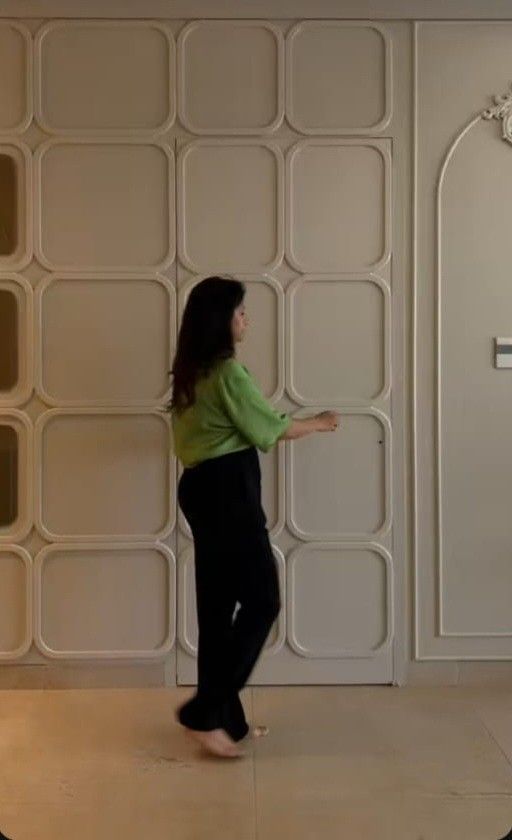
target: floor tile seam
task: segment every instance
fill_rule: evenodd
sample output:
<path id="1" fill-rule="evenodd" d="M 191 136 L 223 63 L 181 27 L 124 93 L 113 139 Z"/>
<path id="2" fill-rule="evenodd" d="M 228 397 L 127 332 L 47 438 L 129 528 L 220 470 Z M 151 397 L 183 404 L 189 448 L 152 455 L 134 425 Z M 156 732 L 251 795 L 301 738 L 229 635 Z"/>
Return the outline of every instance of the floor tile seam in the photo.
<path id="1" fill-rule="evenodd" d="M 478 707 L 475 703 L 471 703 L 471 707 L 474 713 L 483 726 L 488 735 L 491 739 L 497 746 L 500 751 L 504 757 L 512 773 L 512 761 L 507 754 L 499 742 L 491 731 L 486 724 L 484 719 L 479 711 Z"/>
<path id="2" fill-rule="evenodd" d="M 258 840 L 258 809 L 257 788 L 256 769 L 255 750 L 254 743 L 250 743 L 250 756 L 252 763 L 253 791 L 254 815 L 254 840 Z M 250 700 L 251 726 L 255 726 L 254 707 L 254 691 L 253 687 L 250 687 Z"/>

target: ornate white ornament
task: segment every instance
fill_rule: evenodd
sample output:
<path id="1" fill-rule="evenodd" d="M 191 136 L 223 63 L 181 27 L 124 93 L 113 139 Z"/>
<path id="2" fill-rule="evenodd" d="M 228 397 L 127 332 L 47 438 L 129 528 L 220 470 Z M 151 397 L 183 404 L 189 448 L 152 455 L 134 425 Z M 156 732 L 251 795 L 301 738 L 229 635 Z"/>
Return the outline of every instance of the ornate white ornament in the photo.
<path id="1" fill-rule="evenodd" d="M 481 115 L 483 119 L 502 119 L 502 138 L 512 143 L 512 85 L 511 89 L 508 93 L 501 95 L 496 95 L 494 98 L 495 105 L 484 110 Z"/>

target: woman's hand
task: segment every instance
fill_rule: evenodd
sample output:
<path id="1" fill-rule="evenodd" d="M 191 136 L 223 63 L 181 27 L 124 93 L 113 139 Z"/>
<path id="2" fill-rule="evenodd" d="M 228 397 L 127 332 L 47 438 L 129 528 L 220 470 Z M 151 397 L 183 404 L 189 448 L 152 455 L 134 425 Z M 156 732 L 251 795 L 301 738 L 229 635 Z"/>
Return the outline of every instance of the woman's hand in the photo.
<path id="1" fill-rule="evenodd" d="M 316 432 L 335 431 L 338 427 L 340 414 L 332 411 L 325 411 L 307 418 L 294 419 L 286 431 L 280 438 L 284 440 L 291 440 L 301 438 Z"/>
<path id="2" fill-rule="evenodd" d="M 325 411 L 314 416 L 318 424 L 317 429 L 319 431 L 335 431 L 338 427 L 340 414 L 333 411 Z"/>

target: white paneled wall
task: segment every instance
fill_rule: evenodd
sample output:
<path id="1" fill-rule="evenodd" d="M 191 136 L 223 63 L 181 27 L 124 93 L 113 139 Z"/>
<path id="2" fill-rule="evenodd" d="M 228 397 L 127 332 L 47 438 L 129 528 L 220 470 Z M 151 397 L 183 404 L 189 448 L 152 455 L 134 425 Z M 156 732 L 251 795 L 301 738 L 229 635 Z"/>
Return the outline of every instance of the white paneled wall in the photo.
<path id="1" fill-rule="evenodd" d="M 15 348 L 1 348 L 17 369 L 16 385 L 0 392 L 0 420 L 2 453 L 0 548 L 0 658 L 5 665 L 111 661 L 170 664 L 170 681 L 195 682 L 197 634 L 191 533 L 175 502 L 179 467 L 170 453 L 168 417 L 159 410 L 169 397 L 169 375 L 181 315 L 192 286 L 211 273 L 230 271 L 245 282 L 251 327 L 239 354 L 276 408 L 299 417 L 334 408 L 342 413 L 339 432 L 283 443 L 261 458 L 264 504 L 279 572 L 283 606 L 251 681 L 255 683 L 393 683 L 406 681 L 410 659 L 510 658 L 506 606 L 508 533 L 504 509 L 481 512 L 482 497 L 504 500 L 506 461 L 478 441 L 486 412 L 472 422 L 473 375 L 479 365 L 488 408 L 497 399 L 487 357 L 465 369 L 488 297 L 475 294 L 482 271 L 479 225 L 486 226 L 485 253 L 493 268 L 494 295 L 501 297 L 497 236 L 505 237 L 506 218 L 490 197 L 481 162 L 504 171 L 508 158 L 495 121 L 479 126 L 447 176 L 441 209 L 447 243 L 443 270 L 451 276 L 441 348 L 443 442 L 443 589 L 434 590 L 436 522 L 430 518 L 435 497 L 433 339 L 436 204 L 434 190 L 447 145 L 493 94 L 506 89 L 511 40 L 509 24 L 414 24 L 406 19 L 353 19 L 340 14 L 297 15 L 292 1 L 280 0 L 280 10 L 246 18 L 236 12 L 216 16 L 136 13 L 133 20 L 38 12 L 39 17 L 0 20 L 0 288 L 16 306 Z M 477 449 L 474 469 L 486 479 L 479 495 L 470 495 L 464 455 Z M 472 285 L 471 315 L 457 316 L 465 280 Z M 487 312 L 486 334 L 508 335 L 506 317 L 495 325 Z M 490 561 L 496 585 L 479 608 Z M 504 414 L 494 427 L 494 440 L 506 448 Z M 491 193 L 504 205 L 506 190 L 497 179 Z M 491 533 L 496 553 L 484 563 L 483 550 Z M 416 239 L 411 225 L 412 195 L 417 199 Z M 435 628 L 435 615 L 441 604 L 445 625 Z M 469 176 L 475 158 L 480 167 L 478 178 Z M 408 330 L 415 325 L 415 356 Z M 464 449 L 457 449 L 463 419 Z"/>
<path id="2" fill-rule="evenodd" d="M 511 297 L 507 252 L 509 189 L 512 159 L 508 122 L 511 108 L 510 81 L 511 22 L 462 23 L 455 24 L 422 23 L 415 26 L 416 103 L 415 147 L 418 173 L 416 309 L 417 387 L 415 437 L 417 487 L 416 552 L 414 557 L 418 584 L 418 607 L 415 656 L 420 660 L 510 660 L 512 655 L 512 629 L 510 613 L 512 535 L 509 493 L 511 396 L 510 370 L 495 368 L 494 338 L 511 335 Z"/>
<path id="3" fill-rule="evenodd" d="M 2 426 L 16 429 L 17 489 L 6 470 L 2 493 L 16 492 L 15 519 L 1 526 L 3 615 L 2 656 L 4 662 L 42 662 L 57 659 L 153 660 L 173 653 L 176 627 L 176 565 L 172 536 L 176 521 L 175 466 L 169 455 L 169 420 L 158 410 L 168 396 L 170 362 L 176 339 L 175 232 L 175 160 L 173 143 L 160 138 L 176 119 L 175 39 L 166 24 L 50 20 L 39 24 L 4 21 L 0 26 L 5 83 L 0 108 L 1 154 L 15 163 L 15 197 L 1 208 L 5 242 L 0 260 L 2 290 L 10 291 L 17 302 L 18 384 L 2 394 Z M 17 577 L 18 592 L 13 596 L 13 562 L 26 571 Z M 17 230 L 10 248 L 9 223 Z"/>

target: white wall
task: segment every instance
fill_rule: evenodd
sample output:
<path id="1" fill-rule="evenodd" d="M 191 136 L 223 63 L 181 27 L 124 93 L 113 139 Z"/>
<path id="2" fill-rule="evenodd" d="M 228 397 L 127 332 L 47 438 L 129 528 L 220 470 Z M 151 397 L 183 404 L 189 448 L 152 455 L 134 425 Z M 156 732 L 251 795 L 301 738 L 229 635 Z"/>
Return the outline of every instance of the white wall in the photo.
<path id="1" fill-rule="evenodd" d="M 18 242 L 14 254 L 0 255 L 0 286 L 15 294 L 20 312 L 19 384 L 0 396 L 1 423 L 19 431 L 19 519 L 0 528 L 0 679 L 3 685 L 37 685 L 36 665 L 49 684 L 191 683 L 195 678 L 196 633 L 190 531 L 176 508 L 177 466 L 167 455 L 168 427 L 159 413 L 180 317 L 189 289 L 204 274 L 229 270 L 247 281 L 253 333 L 240 353 L 276 407 L 299 415 L 334 407 L 343 413 L 340 434 L 280 445 L 262 460 L 265 506 L 280 573 L 284 607 L 252 679 L 254 683 L 394 683 L 506 678 L 510 654 L 507 488 L 507 371 L 493 368 L 492 337 L 507 336 L 506 178 L 509 144 L 500 137 L 500 122 L 479 120 L 462 136 L 463 128 L 507 88 L 512 22 L 413 22 L 426 14 L 426 5 L 391 3 L 378 10 L 330 3 L 313 4 L 284 2 L 256 10 L 232 3 L 144 5 L 73 5 L 73 16 L 55 1 L 15 22 L 9 3 L 0 4 L 1 74 L 7 81 L 0 107 L 0 153 L 15 161 L 19 177 Z M 483 16 L 484 4 L 459 3 L 453 17 Z M 502 11 L 499 3 L 484 6 L 488 19 Z"/>

